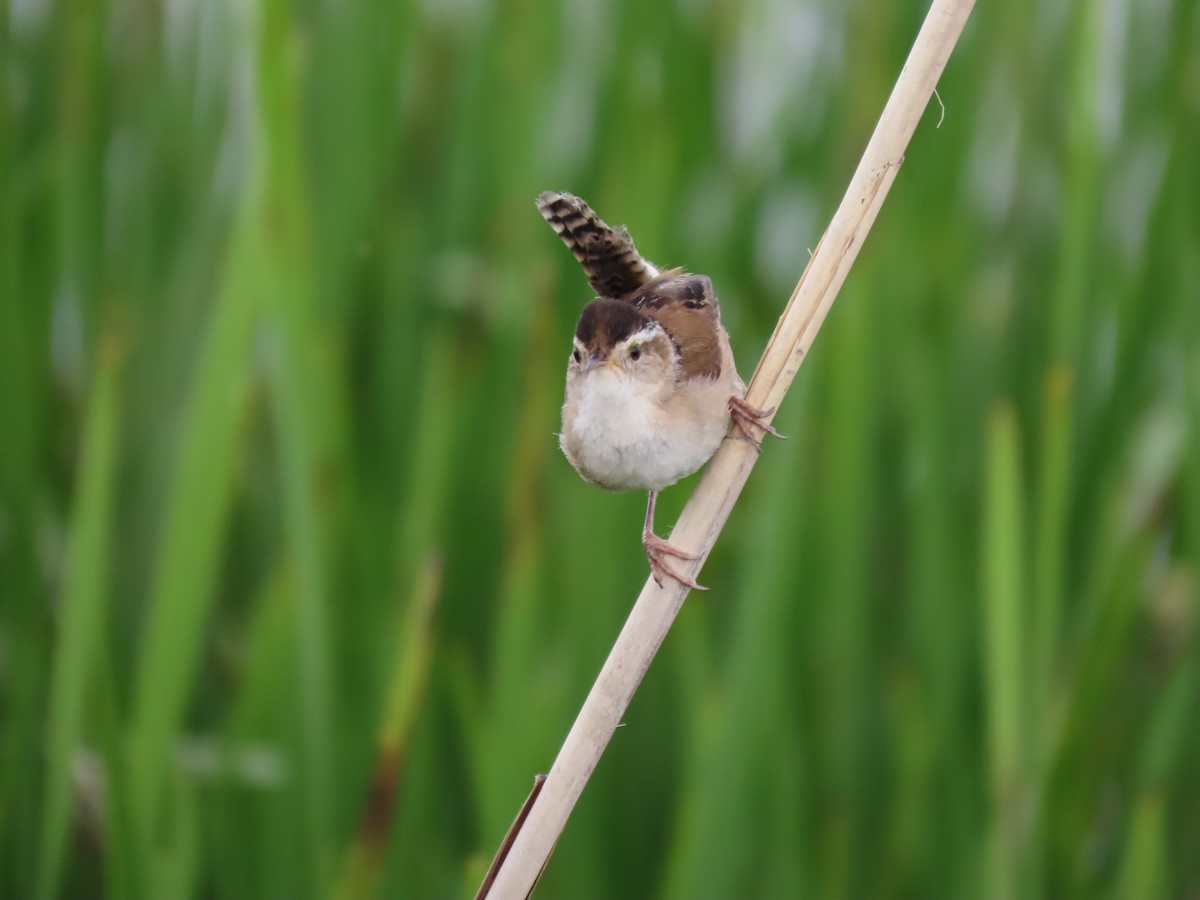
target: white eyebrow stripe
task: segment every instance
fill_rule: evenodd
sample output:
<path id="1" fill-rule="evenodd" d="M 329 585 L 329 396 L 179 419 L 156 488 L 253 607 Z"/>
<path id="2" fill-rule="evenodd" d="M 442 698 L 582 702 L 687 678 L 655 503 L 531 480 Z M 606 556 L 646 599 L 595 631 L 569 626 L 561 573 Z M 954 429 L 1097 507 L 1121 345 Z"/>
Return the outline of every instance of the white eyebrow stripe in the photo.
<path id="1" fill-rule="evenodd" d="M 621 341 L 617 346 L 622 347 L 630 346 L 636 342 L 640 343 L 651 339 L 659 334 L 665 334 L 665 330 L 656 322 L 652 321 L 638 331 Z"/>

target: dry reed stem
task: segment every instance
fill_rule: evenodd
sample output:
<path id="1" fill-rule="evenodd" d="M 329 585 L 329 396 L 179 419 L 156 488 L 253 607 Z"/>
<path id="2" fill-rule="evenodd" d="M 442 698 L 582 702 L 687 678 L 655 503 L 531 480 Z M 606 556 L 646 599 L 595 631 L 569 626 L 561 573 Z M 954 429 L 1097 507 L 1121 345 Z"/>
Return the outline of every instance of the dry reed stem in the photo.
<path id="1" fill-rule="evenodd" d="M 761 409 L 778 409 L 849 270 L 902 163 L 903 154 L 974 4 L 972 0 L 934 0 L 929 12 L 846 193 L 790 299 L 748 387 L 746 402 Z M 545 782 L 499 868 L 487 896 L 493 900 L 527 897 L 534 887 L 575 804 L 688 593 L 687 587 L 667 578 L 660 588 L 651 577 L 646 583 L 556 759 Z M 759 455 L 748 440 L 727 439 L 712 459 L 671 535 L 672 545 L 699 554 L 699 559 L 680 568 L 694 578 L 715 542 Z"/>

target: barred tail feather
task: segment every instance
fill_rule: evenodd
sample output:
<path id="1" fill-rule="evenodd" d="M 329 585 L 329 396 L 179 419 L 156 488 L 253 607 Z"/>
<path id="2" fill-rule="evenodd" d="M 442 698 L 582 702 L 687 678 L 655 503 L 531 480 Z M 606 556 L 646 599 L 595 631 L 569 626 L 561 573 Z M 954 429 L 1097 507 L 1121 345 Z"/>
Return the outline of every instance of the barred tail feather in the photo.
<path id="1" fill-rule="evenodd" d="M 585 201 L 571 194 L 558 192 L 544 192 L 537 199 L 539 212 L 559 235 L 583 268 L 593 288 L 600 297 L 619 298 L 630 294 L 659 274 L 659 270 L 639 254 L 627 230 L 623 226 L 614 230 L 600 219 Z"/>

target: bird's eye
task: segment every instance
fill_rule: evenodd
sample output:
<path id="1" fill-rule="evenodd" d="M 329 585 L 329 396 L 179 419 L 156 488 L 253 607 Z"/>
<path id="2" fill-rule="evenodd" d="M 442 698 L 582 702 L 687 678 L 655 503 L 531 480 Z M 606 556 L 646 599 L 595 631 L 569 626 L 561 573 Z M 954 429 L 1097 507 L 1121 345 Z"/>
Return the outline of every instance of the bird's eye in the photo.
<path id="1" fill-rule="evenodd" d="M 634 346 L 630 351 L 630 360 L 636 361 L 640 358 L 641 354 L 641 350 L 640 346 Z"/>
<path id="2" fill-rule="evenodd" d="M 573 358 L 576 363 L 581 363 L 582 359 L 582 355 L 578 349 L 575 349 L 572 354 Z"/>

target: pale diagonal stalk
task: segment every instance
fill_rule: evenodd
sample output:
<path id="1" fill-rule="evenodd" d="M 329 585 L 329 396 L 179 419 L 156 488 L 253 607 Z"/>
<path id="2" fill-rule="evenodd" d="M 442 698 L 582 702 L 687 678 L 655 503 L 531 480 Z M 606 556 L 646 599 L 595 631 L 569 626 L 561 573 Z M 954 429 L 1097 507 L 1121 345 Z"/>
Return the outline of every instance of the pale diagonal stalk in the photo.
<path id="1" fill-rule="evenodd" d="M 748 387 L 747 401 L 757 408 L 778 409 L 851 267 L 900 166 L 906 148 L 972 8 L 973 0 L 935 0 L 847 191 L 790 300 Z M 526 897 L 535 885 L 574 806 L 689 591 L 684 585 L 668 580 L 660 588 L 651 577 L 646 584 L 561 749 L 544 786 L 496 876 L 489 898 Z M 744 440 L 726 440 L 713 458 L 671 535 L 672 544 L 697 554 L 697 560 L 682 568 L 688 575 L 698 574 L 758 458 L 756 448 Z"/>

